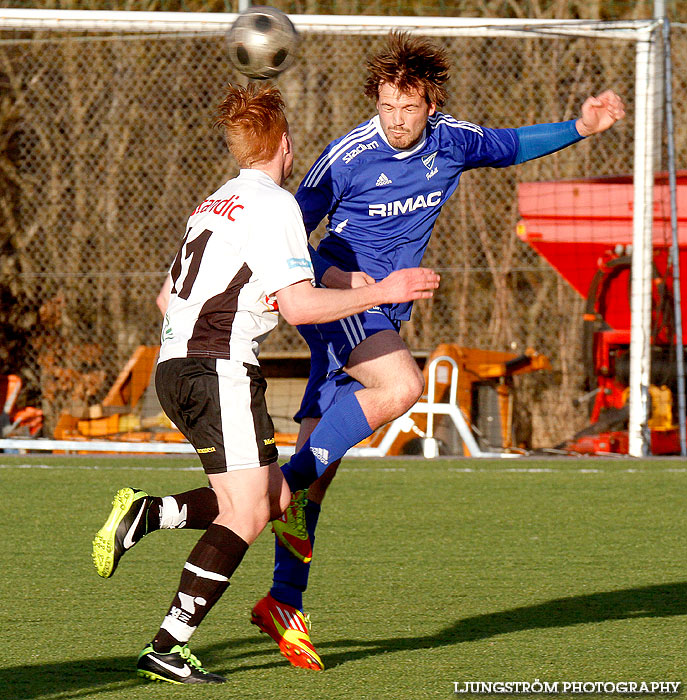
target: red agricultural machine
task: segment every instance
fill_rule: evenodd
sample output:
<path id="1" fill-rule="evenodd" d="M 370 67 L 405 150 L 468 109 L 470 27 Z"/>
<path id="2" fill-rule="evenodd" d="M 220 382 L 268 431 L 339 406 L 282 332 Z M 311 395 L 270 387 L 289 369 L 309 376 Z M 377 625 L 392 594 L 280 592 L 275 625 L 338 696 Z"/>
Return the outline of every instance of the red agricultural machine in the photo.
<path id="1" fill-rule="evenodd" d="M 519 206 L 522 219 L 518 227 L 518 235 L 550 264 L 586 301 L 583 320 L 583 357 L 586 380 L 585 393 L 575 405 L 587 404 L 589 411 L 589 426 L 558 447 L 577 453 L 628 453 L 628 395 L 630 355 L 630 296 L 633 217 L 633 185 L 631 176 L 568 181 L 522 183 L 519 187 Z M 657 175 L 654 189 L 651 360 L 651 411 L 649 423 L 652 454 L 680 454 L 679 433 L 676 421 L 676 352 L 673 285 L 670 257 L 671 230 L 668 176 Z M 687 327 L 687 170 L 677 173 L 678 236 L 681 274 L 682 326 Z"/>

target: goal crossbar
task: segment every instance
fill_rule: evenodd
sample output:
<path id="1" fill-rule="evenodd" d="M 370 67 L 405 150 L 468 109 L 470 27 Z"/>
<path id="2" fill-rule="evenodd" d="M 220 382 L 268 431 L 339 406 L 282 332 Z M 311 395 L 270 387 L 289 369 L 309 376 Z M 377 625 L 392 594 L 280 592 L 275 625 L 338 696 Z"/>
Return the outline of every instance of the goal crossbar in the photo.
<path id="1" fill-rule="evenodd" d="M 645 41 L 659 25 L 659 20 L 612 21 L 444 17 L 408 17 L 321 15 L 288 15 L 299 32 L 371 34 L 383 34 L 394 28 L 436 36 L 457 36 L 474 37 L 486 35 L 507 37 L 548 36 L 557 37 L 563 35 L 633 41 Z M 202 33 L 215 33 L 227 31 L 237 17 L 237 13 L 205 13 L 132 11 L 55 10 L 0 8 L 0 29 L 33 30 L 143 32 L 163 32 L 190 31 Z"/>

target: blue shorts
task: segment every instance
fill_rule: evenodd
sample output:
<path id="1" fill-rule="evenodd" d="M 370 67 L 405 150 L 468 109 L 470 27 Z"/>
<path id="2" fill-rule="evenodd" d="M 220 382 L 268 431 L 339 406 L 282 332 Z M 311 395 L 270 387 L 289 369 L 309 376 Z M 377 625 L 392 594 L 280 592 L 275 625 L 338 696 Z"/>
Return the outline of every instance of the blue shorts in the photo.
<path id="1" fill-rule="evenodd" d="M 347 363 L 352 350 L 364 340 L 379 332 L 386 330 L 400 331 L 401 322 L 390 318 L 386 307 L 374 307 L 362 313 L 326 324 L 298 325 L 299 332 L 308 344 L 311 354 L 311 365 L 309 378 L 299 411 L 293 418 L 299 424 L 303 418 L 320 418 L 329 407 L 346 395 L 362 388 L 361 384 L 349 376 L 343 369 Z"/>

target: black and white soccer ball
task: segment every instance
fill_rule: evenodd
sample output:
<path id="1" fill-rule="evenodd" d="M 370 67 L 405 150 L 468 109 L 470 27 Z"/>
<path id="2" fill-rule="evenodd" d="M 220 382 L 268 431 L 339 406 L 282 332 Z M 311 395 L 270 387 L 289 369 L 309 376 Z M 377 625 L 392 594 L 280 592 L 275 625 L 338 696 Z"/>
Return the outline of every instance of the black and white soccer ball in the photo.
<path id="1" fill-rule="evenodd" d="M 276 8 L 265 6 L 254 6 L 238 15 L 227 36 L 230 60 L 239 71 L 250 78 L 261 79 L 273 78 L 290 66 L 293 61 L 299 41 L 299 36 L 293 24 L 286 14 Z"/>

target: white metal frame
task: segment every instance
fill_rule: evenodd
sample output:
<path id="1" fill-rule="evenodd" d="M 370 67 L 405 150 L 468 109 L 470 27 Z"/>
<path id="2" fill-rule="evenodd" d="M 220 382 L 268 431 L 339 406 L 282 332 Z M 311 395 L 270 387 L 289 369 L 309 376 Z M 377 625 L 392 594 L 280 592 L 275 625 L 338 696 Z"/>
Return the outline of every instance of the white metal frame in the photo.
<path id="1" fill-rule="evenodd" d="M 650 376 L 653 234 L 653 188 L 654 184 L 653 167 L 656 149 L 655 106 L 655 96 L 659 86 L 657 32 L 649 31 L 636 46 L 634 172 L 634 191 L 631 312 L 629 426 L 629 455 L 637 457 L 648 455 L 650 450 L 650 437 L 648 425 L 650 399 L 649 394 Z"/>
<path id="2" fill-rule="evenodd" d="M 648 416 L 649 408 L 653 189 L 653 165 L 656 148 L 656 125 L 655 96 L 659 87 L 658 34 L 662 26 L 661 19 L 612 22 L 585 20 L 561 20 L 439 17 L 402 17 L 323 15 L 289 15 L 299 32 L 369 34 L 383 34 L 394 28 L 435 36 L 510 37 L 541 37 L 578 36 L 636 42 L 634 198 L 631 318 L 629 453 L 634 456 L 646 455 L 649 450 Z M 201 33 L 219 33 L 227 31 L 237 16 L 233 13 L 198 13 L 56 10 L 0 8 L 0 30 L 36 30 L 162 33 L 196 32 Z M 1 449 L 6 441 L 0 440 Z"/>
<path id="3" fill-rule="evenodd" d="M 433 358 L 428 367 L 428 378 L 427 401 L 420 400 L 402 416 L 393 421 L 377 447 L 358 448 L 359 456 L 385 456 L 400 433 L 412 431 L 416 423 L 412 420 L 412 414 L 425 414 L 427 418 L 427 427 L 425 432 L 417 431 L 423 438 L 423 457 L 428 458 L 439 457 L 438 442 L 434 436 L 434 416 L 439 415 L 446 415 L 450 417 L 471 457 L 490 458 L 506 458 L 522 456 L 516 453 L 483 451 L 479 446 L 459 406 L 457 398 L 459 368 L 457 362 L 449 356 L 444 355 Z M 436 368 L 442 363 L 448 364 L 451 369 L 451 378 L 448 402 L 436 402 Z"/>
<path id="4" fill-rule="evenodd" d="M 18 438 L 0 439 L 0 449 L 15 452 L 61 451 L 69 453 L 89 452 L 116 453 L 175 454 L 181 455 L 196 454 L 195 450 L 191 444 L 187 442 L 176 443 L 156 442 L 135 442 L 96 440 L 65 440 Z M 295 449 L 291 446 L 278 446 L 279 456 L 283 458 L 291 456 Z"/>

